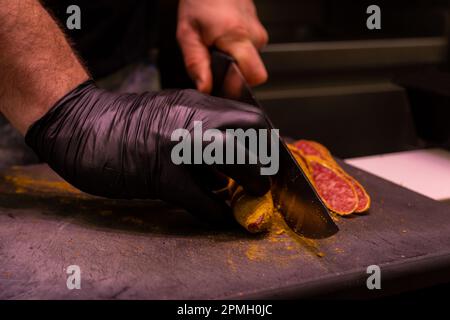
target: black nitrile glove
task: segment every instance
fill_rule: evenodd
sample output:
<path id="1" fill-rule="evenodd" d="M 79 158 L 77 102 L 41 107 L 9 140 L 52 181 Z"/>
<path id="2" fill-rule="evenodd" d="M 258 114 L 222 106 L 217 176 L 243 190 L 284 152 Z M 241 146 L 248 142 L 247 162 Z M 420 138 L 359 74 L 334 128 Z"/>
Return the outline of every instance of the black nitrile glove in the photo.
<path id="1" fill-rule="evenodd" d="M 208 221 L 221 221 L 229 214 L 230 208 L 212 192 L 213 188 L 210 183 L 219 172 L 235 179 L 249 194 L 262 195 L 270 189 L 270 181 L 268 177 L 260 175 L 260 165 L 222 165 L 218 166 L 174 164 L 171 159 L 172 147 L 178 143 L 171 141 L 171 134 L 175 129 L 184 128 L 192 132 L 194 121 L 203 121 L 203 130 L 214 128 L 222 130 L 229 129 L 266 128 L 266 123 L 259 109 L 249 105 L 205 95 L 193 90 L 164 91 L 159 93 L 129 94 L 116 94 L 99 89 L 92 81 L 87 81 L 66 95 L 43 117 L 31 126 L 26 135 L 26 142 L 37 153 L 41 160 L 48 163 L 60 176 L 79 189 L 90 194 L 111 198 L 132 199 L 160 199 L 180 206 Z"/>

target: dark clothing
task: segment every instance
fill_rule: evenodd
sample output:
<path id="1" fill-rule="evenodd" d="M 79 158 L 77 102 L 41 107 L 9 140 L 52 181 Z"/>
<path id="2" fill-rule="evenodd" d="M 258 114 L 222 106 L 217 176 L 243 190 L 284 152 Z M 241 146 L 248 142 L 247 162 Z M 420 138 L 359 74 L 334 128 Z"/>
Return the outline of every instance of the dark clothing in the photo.
<path id="1" fill-rule="evenodd" d="M 94 78 L 104 77 L 126 65 L 148 56 L 150 49 L 156 45 L 157 34 L 158 0 L 152 0 L 53 0 L 42 0 L 43 4 L 50 13 L 59 21 L 61 26 L 88 68 Z M 78 5 L 81 10 L 81 30 L 67 30 L 66 22 L 70 14 L 66 13 L 67 9 L 70 5 Z"/>

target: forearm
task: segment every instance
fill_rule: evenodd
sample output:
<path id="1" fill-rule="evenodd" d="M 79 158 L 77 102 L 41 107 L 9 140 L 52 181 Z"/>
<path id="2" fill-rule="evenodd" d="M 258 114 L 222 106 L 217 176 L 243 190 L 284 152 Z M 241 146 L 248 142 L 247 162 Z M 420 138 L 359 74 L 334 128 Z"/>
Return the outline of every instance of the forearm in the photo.
<path id="1" fill-rule="evenodd" d="M 64 95 L 79 84 L 87 79 L 88 75 L 79 61 L 56 23 L 41 5 L 38 0 L 22 0 L 18 1 L 0 0 L 0 110 L 21 133 L 25 134 L 30 125 L 41 117 Z"/>

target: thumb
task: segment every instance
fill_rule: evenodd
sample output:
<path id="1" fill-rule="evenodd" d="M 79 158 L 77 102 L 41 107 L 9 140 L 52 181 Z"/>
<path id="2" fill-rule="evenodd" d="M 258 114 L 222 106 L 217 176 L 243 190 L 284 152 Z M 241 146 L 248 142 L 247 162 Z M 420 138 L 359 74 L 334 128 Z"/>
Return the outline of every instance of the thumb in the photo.
<path id="1" fill-rule="evenodd" d="M 212 76 L 210 68 L 210 55 L 208 49 L 202 41 L 200 32 L 188 24 L 181 24 L 177 30 L 177 39 L 182 51 L 186 68 L 190 77 L 196 84 L 198 90 L 205 93 L 210 93 L 212 86 Z"/>

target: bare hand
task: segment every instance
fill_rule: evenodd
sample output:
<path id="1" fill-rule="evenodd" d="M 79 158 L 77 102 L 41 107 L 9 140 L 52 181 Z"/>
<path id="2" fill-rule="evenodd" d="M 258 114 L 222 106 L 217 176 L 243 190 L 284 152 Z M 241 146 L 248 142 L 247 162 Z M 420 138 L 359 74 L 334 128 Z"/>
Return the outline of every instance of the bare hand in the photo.
<path id="1" fill-rule="evenodd" d="M 267 81 L 267 72 L 257 50 L 268 44 L 268 34 L 258 19 L 255 7 L 252 0 L 180 0 L 177 31 L 177 38 L 182 50 L 186 67 L 190 76 L 195 82 L 198 90 L 207 93 L 211 91 L 212 83 L 212 76 L 210 68 L 210 57 L 208 48 L 214 46 L 232 56 L 237 62 L 244 76 L 250 85 L 257 85 Z"/>

